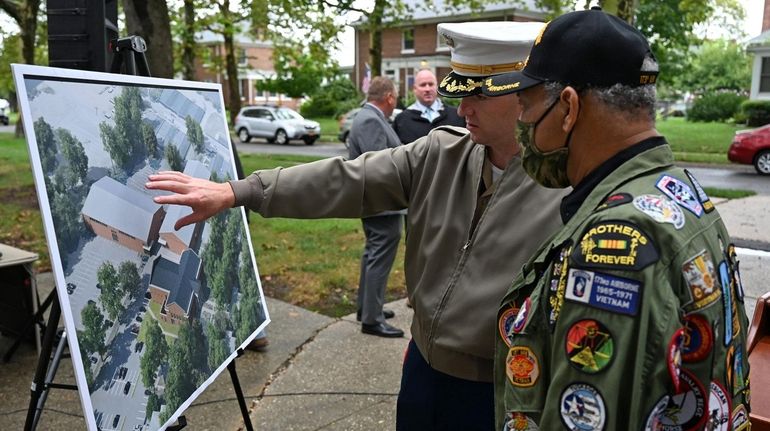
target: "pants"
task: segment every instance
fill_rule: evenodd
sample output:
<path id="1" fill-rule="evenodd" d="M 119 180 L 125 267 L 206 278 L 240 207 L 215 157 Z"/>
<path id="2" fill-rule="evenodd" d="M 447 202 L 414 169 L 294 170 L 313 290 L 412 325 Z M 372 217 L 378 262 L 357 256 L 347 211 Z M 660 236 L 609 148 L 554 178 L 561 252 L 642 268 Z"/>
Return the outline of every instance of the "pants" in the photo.
<path id="1" fill-rule="evenodd" d="M 357 304 L 361 314 L 361 323 L 374 325 L 385 321 L 382 311 L 384 302 L 384 296 L 388 278 L 397 252 L 401 234 L 401 226 L 403 222 L 403 216 L 399 214 L 387 215 L 370 217 L 362 219 L 366 242 L 362 257 Z"/>
<path id="2" fill-rule="evenodd" d="M 451 376 L 433 369 L 424 359 L 413 340 L 408 345 L 404 363 L 401 384 L 397 402 L 396 430 L 401 431 L 436 431 L 440 430 L 453 431 L 490 431 L 494 429 L 494 391 L 492 382 L 475 382 Z"/>

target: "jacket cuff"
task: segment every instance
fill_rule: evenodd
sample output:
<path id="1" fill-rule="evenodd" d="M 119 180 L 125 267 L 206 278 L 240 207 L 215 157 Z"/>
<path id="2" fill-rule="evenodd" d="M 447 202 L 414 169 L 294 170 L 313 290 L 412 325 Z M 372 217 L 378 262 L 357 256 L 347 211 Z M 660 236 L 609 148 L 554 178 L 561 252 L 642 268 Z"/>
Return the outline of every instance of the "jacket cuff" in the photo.
<path id="1" fill-rule="evenodd" d="M 242 180 L 236 180 L 228 181 L 234 193 L 235 199 L 234 207 L 240 206 L 244 206 L 252 210 L 258 211 L 264 199 L 264 187 L 262 181 L 256 173 L 254 173 Z"/>

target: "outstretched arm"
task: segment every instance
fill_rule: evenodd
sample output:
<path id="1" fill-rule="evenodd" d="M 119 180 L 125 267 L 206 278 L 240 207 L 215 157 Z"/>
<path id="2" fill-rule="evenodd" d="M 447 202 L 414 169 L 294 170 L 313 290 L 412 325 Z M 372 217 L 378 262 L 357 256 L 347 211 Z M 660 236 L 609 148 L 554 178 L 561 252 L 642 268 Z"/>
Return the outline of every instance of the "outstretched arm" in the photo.
<path id="1" fill-rule="evenodd" d="M 171 204 L 188 206 L 194 211 L 190 214 L 181 218 L 174 224 L 177 231 L 184 226 L 202 221 L 224 210 L 232 207 L 235 203 L 235 196 L 229 183 L 218 183 L 189 176 L 180 172 L 170 171 L 162 171 L 150 176 L 145 186 L 147 189 L 168 191 L 174 194 L 158 196 L 153 199 L 156 204 Z"/>

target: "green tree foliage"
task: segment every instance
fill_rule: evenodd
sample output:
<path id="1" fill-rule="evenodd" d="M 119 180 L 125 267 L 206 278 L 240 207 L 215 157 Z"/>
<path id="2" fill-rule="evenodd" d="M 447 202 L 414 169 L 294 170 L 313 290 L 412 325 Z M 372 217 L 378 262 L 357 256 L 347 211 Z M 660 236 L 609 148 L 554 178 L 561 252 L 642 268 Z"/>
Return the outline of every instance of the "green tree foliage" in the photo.
<path id="1" fill-rule="evenodd" d="M 746 119 L 748 127 L 756 127 L 768 124 L 770 124 L 770 101 L 762 100 L 749 100 L 744 102 L 741 107 L 742 114 Z"/>
<path id="2" fill-rule="evenodd" d="M 141 358 L 140 363 L 140 372 L 143 384 L 146 388 L 153 388 L 155 383 L 156 373 L 161 364 L 166 362 L 169 351 L 169 347 L 158 322 L 154 319 L 148 319 L 147 328 L 145 336 L 145 344 L 144 353 Z"/>
<path id="3" fill-rule="evenodd" d="M 159 397 L 158 397 L 153 390 L 148 397 L 146 406 L 145 415 L 148 418 L 152 416 L 153 412 L 159 411 L 161 406 Z"/>
<path id="4" fill-rule="evenodd" d="M 186 134 L 188 139 L 197 153 L 202 154 L 204 150 L 204 135 L 200 124 L 189 115 L 185 117 L 186 128 L 187 130 Z"/>
<path id="5" fill-rule="evenodd" d="M 122 314 L 125 309 L 122 301 L 125 296 L 125 292 L 120 287 L 120 282 L 117 271 L 110 262 L 105 262 L 97 269 L 97 279 L 102 287 L 100 295 L 100 300 L 110 319 L 114 321 Z"/>
<path id="6" fill-rule="evenodd" d="M 50 125 L 45 121 L 44 117 L 41 117 L 34 122 L 34 129 L 42 166 L 43 170 L 46 175 L 52 175 L 56 168 L 57 162 L 56 158 L 57 152 L 56 144 L 54 138 L 54 132 Z"/>
<path id="7" fill-rule="evenodd" d="M 147 145 L 144 139 L 142 125 L 142 112 L 144 107 L 139 88 L 128 86 L 123 88 L 121 94 L 114 99 L 114 105 L 115 113 L 113 126 L 106 122 L 100 123 L 100 134 L 105 148 L 116 166 L 128 172 L 135 163 L 145 158 L 147 151 Z"/>
<path id="8" fill-rule="evenodd" d="M 87 382 L 89 389 L 93 389 L 93 385 L 94 381 L 93 372 L 91 368 L 91 364 L 89 358 L 90 353 L 85 350 L 83 344 L 79 342 L 79 349 L 84 372 L 86 376 Z M 77 332 L 78 340 L 82 339 L 83 331 L 78 330 Z"/>
<path id="9" fill-rule="evenodd" d="M 65 193 L 54 193 L 51 203 L 53 219 L 59 247 L 59 251 L 62 257 L 66 260 L 66 255 L 77 247 L 81 232 L 82 226 L 79 215 L 79 209 L 73 199 Z"/>
<path id="10" fill-rule="evenodd" d="M 688 63 L 681 73 L 675 79 L 676 85 L 679 89 L 701 94 L 718 91 L 730 91 L 743 94 L 748 94 L 751 82 L 751 56 L 747 54 L 742 46 L 732 41 L 718 40 L 706 42 L 688 58 Z"/>
<path id="11" fill-rule="evenodd" d="M 169 365 L 165 391 L 166 409 L 162 415 L 168 418 L 181 404 L 185 400 L 192 394 L 196 387 L 196 383 L 194 375 L 194 370 L 188 346 L 182 340 L 182 335 L 185 331 L 189 331 L 188 325 L 184 325 L 180 331 L 180 338 L 175 341 L 170 349 L 168 363 Z"/>
<path id="12" fill-rule="evenodd" d="M 230 353 L 227 342 L 228 338 L 225 331 L 218 328 L 214 324 L 208 323 L 206 329 L 206 334 L 209 344 L 208 365 L 210 369 L 215 369 L 219 366 L 226 360 Z"/>
<path id="13" fill-rule="evenodd" d="M 228 213 L 223 242 L 223 251 L 220 268 L 223 273 L 223 277 L 225 285 L 225 289 L 223 290 L 224 300 L 221 304 L 227 304 L 229 309 L 230 300 L 232 296 L 232 287 L 236 286 L 238 282 L 238 274 L 235 270 L 238 266 L 241 247 L 241 237 L 242 215 L 240 209 L 230 209 Z"/>
<path id="14" fill-rule="evenodd" d="M 181 154 L 178 149 L 175 145 L 171 143 L 167 143 L 165 147 L 165 157 L 169 165 L 171 170 L 176 171 L 182 171 L 184 167 L 184 162 Z"/>
<path id="15" fill-rule="evenodd" d="M 156 135 L 151 124 L 144 122 L 142 124 L 142 133 L 143 141 L 145 145 L 147 155 L 152 158 L 157 158 L 159 154 L 159 143 Z"/>
<path id="16" fill-rule="evenodd" d="M 137 265 L 133 262 L 129 261 L 125 261 L 120 264 L 118 272 L 118 277 L 120 288 L 123 292 L 127 292 L 131 298 L 139 297 L 142 293 L 142 284 Z"/>
<path id="17" fill-rule="evenodd" d="M 225 222 L 227 218 L 227 212 L 223 212 L 209 219 L 209 238 L 203 249 L 201 255 L 206 282 L 216 302 L 221 308 L 225 308 L 229 304 L 225 290 L 226 288 L 222 271 L 222 265 L 221 258 L 223 255 L 223 244 L 225 232 Z"/>
<path id="18" fill-rule="evenodd" d="M 707 122 L 716 121 L 724 121 L 734 117 L 741 105 L 747 98 L 732 92 L 715 92 L 703 95 L 697 98 L 687 113 L 687 119 L 690 121 L 703 121 Z"/>
<path id="19" fill-rule="evenodd" d="M 265 319 L 258 288 L 248 243 L 245 239 L 241 243 L 239 277 L 241 292 L 241 298 L 239 306 L 235 312 L 236 318 L 234 319 L 235 335 L 239 343 L 244 341 Z"/>
<path id="20" fill-rule="evenodd" d="M 102 357 L 106 351 L 105 339 L 106 331 L 104 317 L 98 308 L 95 303 L 91 302 L 86 305 L 81 312 L 81 319 L 84 330 L 78 332 L 78 340 L 81 344 L 83 348 L 88 354 L 97 353 Z"/>
<path id="21" fill-rule="evenodd" d="M 85 185 L 86 178 L 88 171 L 88 158 L 81 142 L 76 138 L 66 129 L 60 128 L 56 130 L 56 136 L 60 144 L 63 155 L 68 162 L 68 166 L 73 178 Z"/>
<path id="22" fill-rule="evenodd" d="M 364 96 L 358 91 L 353 83 L 348 77 L 338 76 L 321 87 L 313 93 L 310 99 L 301 106 L 300 111 L 303 116 L 311 117 L 324 116 L 332 116 L 336 117 L 359 105 Z"/>

